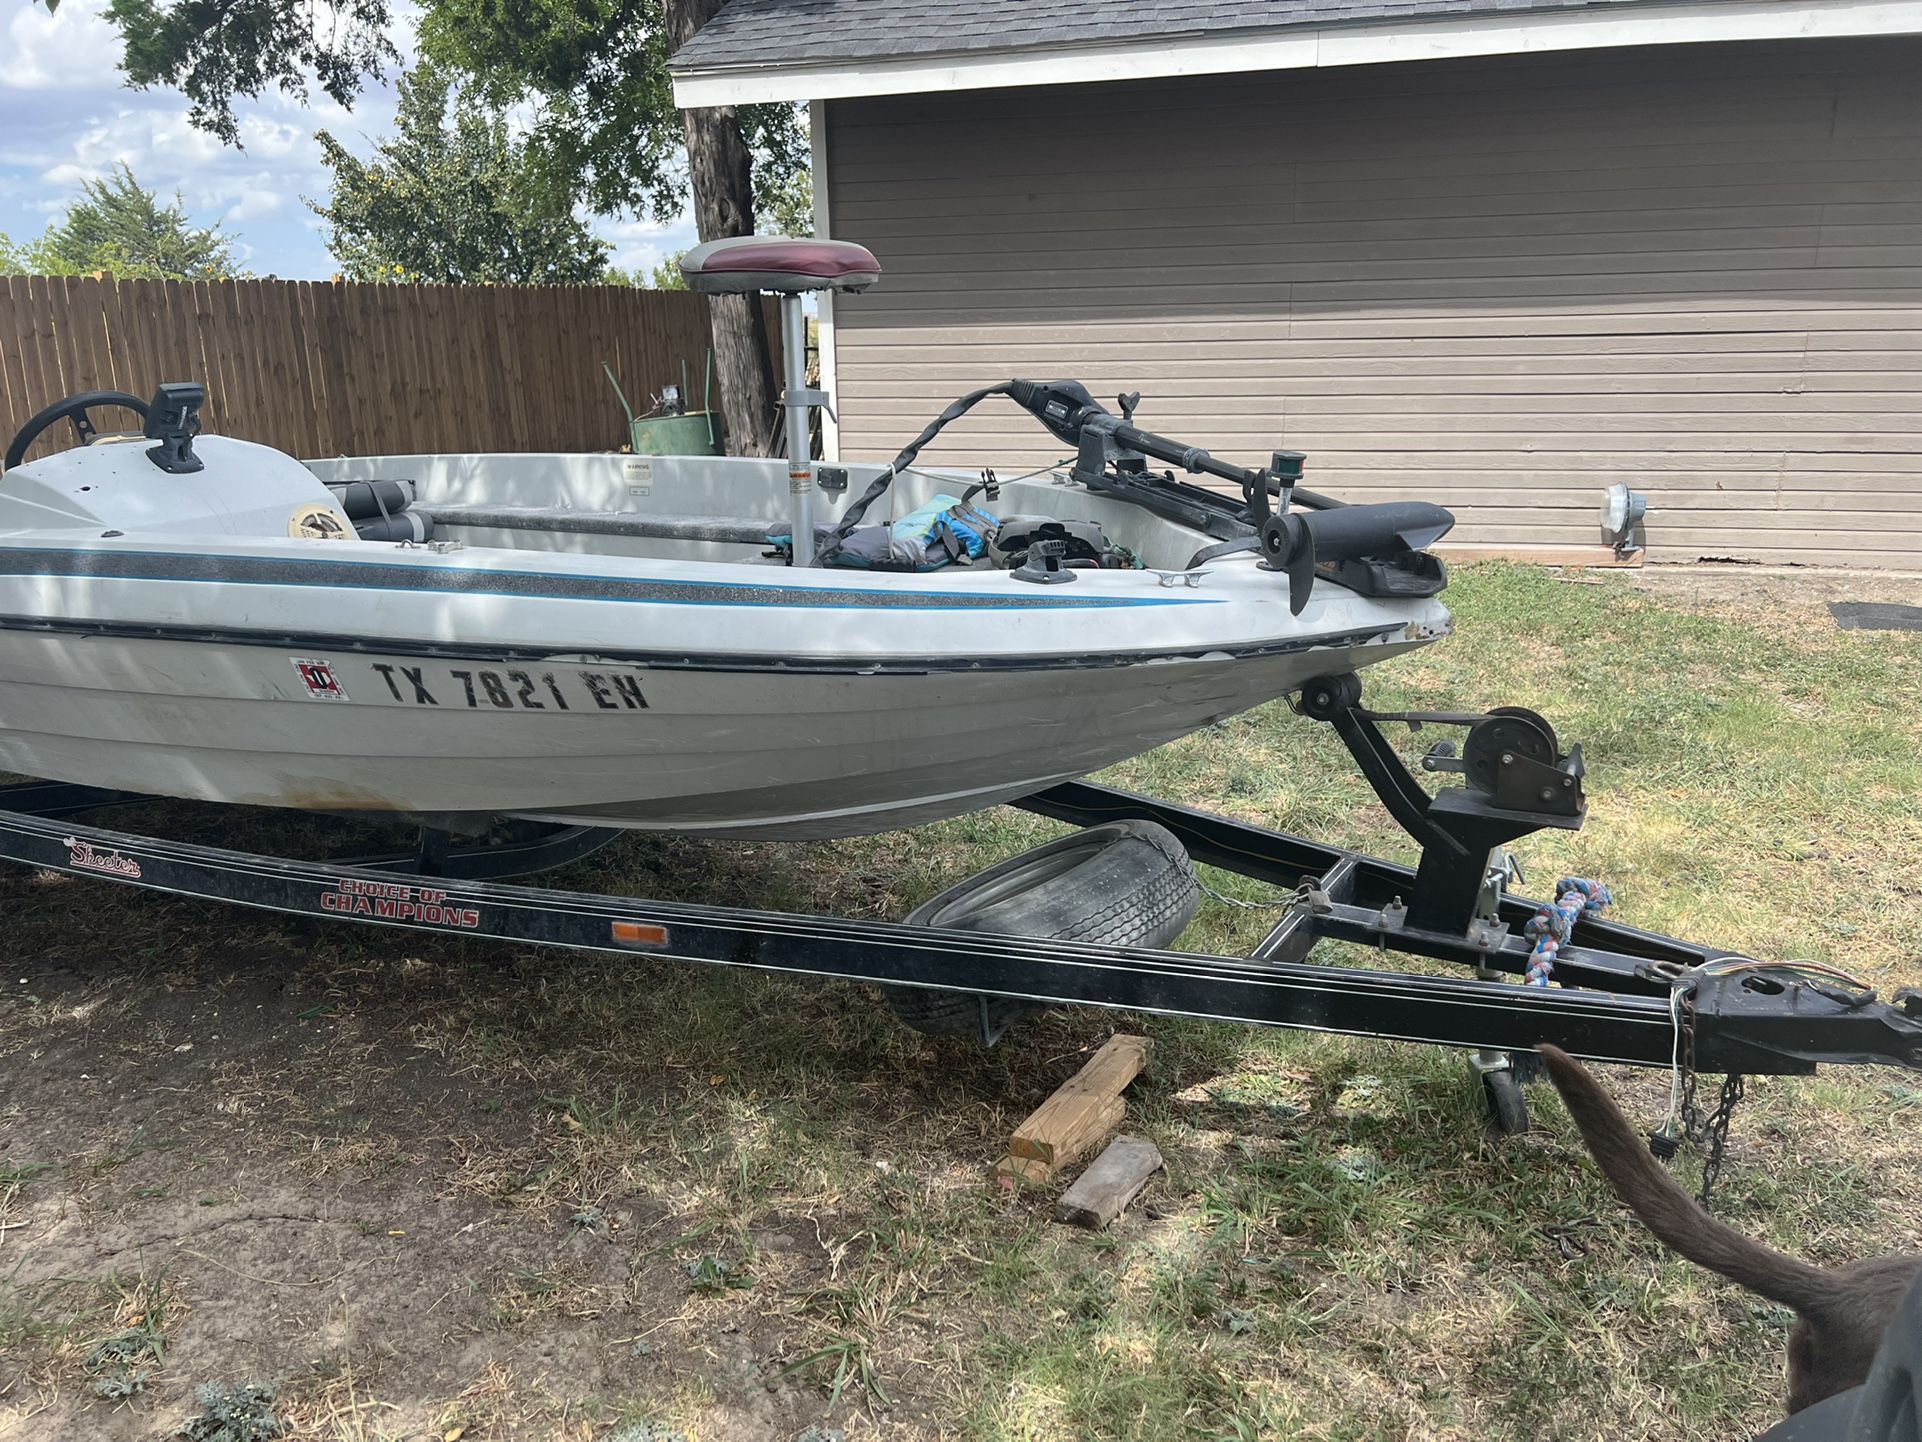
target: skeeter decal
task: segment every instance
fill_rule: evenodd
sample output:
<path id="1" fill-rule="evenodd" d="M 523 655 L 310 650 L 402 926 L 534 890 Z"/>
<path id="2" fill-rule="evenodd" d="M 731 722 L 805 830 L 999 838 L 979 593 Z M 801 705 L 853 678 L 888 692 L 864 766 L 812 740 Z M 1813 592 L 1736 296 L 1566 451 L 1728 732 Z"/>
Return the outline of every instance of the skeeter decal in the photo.
<path id="1" fill-rule="evenodd" d="M 129 879 L 139 879 L 143 870 L 138 862 L 115 851 L 97 852 L 91 844 L 74 837 L 62 838 L 69 852 L 69 865 L 76 868 Z"/>
<path id="2" fill-rule="evenodd" d="M 552 670 L 374 662 L 369 664 L 385 683 L 392 700 L 402 704 L 429 707 L 571 711 L 650 709 L 638 673 L 622 670 Z"/>
<path id="3" fill-rule="evenodd" d="M 418 888 L 403 884 L 350 879 L 338 881 L 334 890 L 321 893 L 318 903 L 323 911 L 350 917 L 371 917 L 402 923 L 470 930 L 479 927 L 481 917 L 479 909 L 448 905 L 448 892 L 431 888 Z"/>

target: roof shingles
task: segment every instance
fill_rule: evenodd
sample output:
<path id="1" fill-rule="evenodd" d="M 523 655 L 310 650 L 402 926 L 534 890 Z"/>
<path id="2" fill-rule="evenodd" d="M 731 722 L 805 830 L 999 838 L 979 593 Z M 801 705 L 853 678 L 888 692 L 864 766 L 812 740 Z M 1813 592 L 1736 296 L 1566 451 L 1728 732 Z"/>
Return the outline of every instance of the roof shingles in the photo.
<path id="1" fill-rule="evenodd" d="M 669 63 L 676 72 L 752 66 L 799 65 L 1034 49 L 1051 46 L 1307 27 L 1368 21 L 1523 11 L 1554 11 L 1656 3 L 1652 0 L 951 0 L 731 0 Z"/>

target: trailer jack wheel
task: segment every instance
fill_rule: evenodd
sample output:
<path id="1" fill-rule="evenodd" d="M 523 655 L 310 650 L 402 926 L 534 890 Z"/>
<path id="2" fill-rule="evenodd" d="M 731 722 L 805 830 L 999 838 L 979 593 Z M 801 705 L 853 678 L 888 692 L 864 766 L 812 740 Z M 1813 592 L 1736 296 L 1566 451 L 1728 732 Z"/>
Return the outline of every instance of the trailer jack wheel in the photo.
<path id="1" fill-rule="evenodd" d="M 1481 1072 L 1483 1098 L 1490 1122 L 1503 1135 L 1523 1135 L 1531 1128 L 1527 1105 L 1520 1081 L 1512 1067 Z"/>

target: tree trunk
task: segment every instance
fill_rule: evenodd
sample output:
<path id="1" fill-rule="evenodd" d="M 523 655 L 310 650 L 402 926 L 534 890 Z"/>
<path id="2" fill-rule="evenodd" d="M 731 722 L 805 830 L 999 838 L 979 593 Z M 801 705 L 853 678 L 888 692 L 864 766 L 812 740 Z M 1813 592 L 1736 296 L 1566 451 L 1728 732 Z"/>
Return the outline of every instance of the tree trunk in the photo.
<path id="1" fill-rule="evenodd" d="M 753 295 L 713 295 L 709 301 L 720 402 L 732 453 L 764 457 L 774 453 L 780 418 L 770 340 L 761 298 Z M 683 115 L 697 232 L 701 241 L 754 233 L 751 159 L 734 106 L 684 110 Z M 680 48 L 721 6 L 724 0 L 663 0 L 670 53 Z"/>

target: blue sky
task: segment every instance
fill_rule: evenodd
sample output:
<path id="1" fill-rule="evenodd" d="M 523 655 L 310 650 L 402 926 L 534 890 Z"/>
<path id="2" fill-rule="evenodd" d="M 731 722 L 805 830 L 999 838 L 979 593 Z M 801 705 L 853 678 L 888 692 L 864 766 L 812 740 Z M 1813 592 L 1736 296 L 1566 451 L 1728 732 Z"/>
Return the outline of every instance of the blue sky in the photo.
<path id="1" fill-rule="evenodd" d="M 329 178 L 313 135 L 324 128 L 363 155 L 391 127 L 395 105 L 391 87 L 371 90 L 347 113 L 315 89 L 304 103 L 276 93 L 239 105 L 242 149 L 228 147 L 188 125 L 186 101 L 172 90 L 131 91 L 121 83 L 118 36 L 104 18 L 105 0 L 64 0 L 52 16 L 35 0 L 11 0 L 0 11 L 0 230 L 17 241 L 36 236 L 76 198 L 85 179 L 105 174 L 124 159 L 142 184 L 168 197 L 177 192 L 198 224 L 220 223 L 237 240 L 236 253 L 255 274 L 319 280 L 335 273 L 322 228 L 303 200 L 325 198 Z M 614 246 L 613 263 L 645 270 L 694 241 L 688 217 L 668 225 L 629 218 L 589 221 Z"/>

